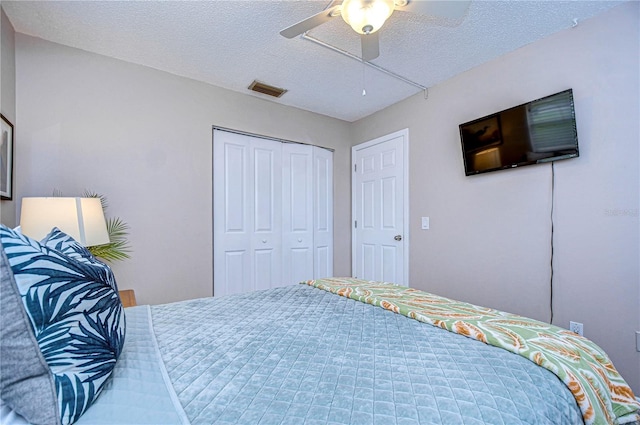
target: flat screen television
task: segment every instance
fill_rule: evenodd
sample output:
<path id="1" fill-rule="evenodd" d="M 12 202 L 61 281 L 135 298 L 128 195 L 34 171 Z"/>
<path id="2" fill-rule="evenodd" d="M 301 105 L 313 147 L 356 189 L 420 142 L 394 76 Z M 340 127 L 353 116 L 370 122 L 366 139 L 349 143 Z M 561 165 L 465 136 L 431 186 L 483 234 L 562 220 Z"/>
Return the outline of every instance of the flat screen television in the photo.
<path id="1" fill-rule="evenodd" d="M 460 125 L 460 131 L 465 170 L 467 176 L 493 171 L 577 157 L 579 154 L 573 95 L 572 89 L 564 91 L 492 114 Z"/>

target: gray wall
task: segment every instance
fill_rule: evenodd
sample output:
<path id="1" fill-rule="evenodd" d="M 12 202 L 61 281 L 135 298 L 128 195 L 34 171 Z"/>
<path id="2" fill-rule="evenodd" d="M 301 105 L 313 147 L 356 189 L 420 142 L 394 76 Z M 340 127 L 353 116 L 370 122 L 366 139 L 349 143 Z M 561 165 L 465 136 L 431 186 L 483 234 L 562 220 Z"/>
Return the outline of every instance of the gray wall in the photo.
<path id="1" fill-rule="evenodd" d="M 113 265 L 120 289 L 134 288 L 139 303 L 161 303 L 212 295 L 212 126 L 216 125 L 335 149 L 334 170 L 335 213 L 334 218 L 335 247 L 334 258 L 335 273 L 340 275 L 350 274 L 350 216 L 348 123 L 230 91 L 178 76 L 52 43 L 16 33 L 16 49 L 20 149 L 22 154 L 16 162 L 20 196 L 50 196 L 55 189 L 67 196 L 78 196 L 85 188 L 107 196 L 110 205 L 106 214 L 120 217 L 131 226 L 130 240 L 134 250 L 132 259 Z"/>
<path id="2" fill-rule="evenodd" d="M 570 320 L 584 323 L 584 334 L 603 347 L 634 389 L 640 394 L 640 354 L 635 349 L 635 330 L 640 330 L 639 211 L 639 40 L 638 2 L 631 2 L 598 17 L 464 73 L 430 90 L 428 101 L 420 94 L 352 125 L 353 143 L 360 143 L 408 127 L 410 142 L 410 285 L 434 293 L 547 321 L 550 317 L 551 164 L 465 177 L 458 124 L 571 87 L 574 91 L 580 150 L 580 158 L 555 163 L 554 248 L 554 324 L 568 328 Z M 431 230 L 420 230 L 420 216 L 430 216 Z"/>
<path id="3" fill-rule="evenodd" d="M 1 34 L 0 39 L 0 112 L 16 127 L 16 87 L 15 80 L 16 76 L 15 59 L 15 30 L 5 14 L 4 10 L 0 9 L 0 30 Z M 16 196 L 14 195 L 12 200 L 0 200 L 0 223 L 1 223 L 13 228 L 16 224 L 16 213 L 15 202 Z M 15 180 L 13 181 L 15 191 Z"/>

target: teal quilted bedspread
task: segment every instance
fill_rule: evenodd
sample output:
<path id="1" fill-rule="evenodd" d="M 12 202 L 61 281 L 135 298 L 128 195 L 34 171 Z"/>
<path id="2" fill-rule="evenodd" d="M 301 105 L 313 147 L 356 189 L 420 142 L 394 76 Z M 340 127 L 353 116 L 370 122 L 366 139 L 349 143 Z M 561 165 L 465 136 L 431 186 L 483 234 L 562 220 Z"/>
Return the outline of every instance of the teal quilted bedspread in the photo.
<path id="1" fill-rule="evenodd" d="M 510 424 L 582 424 L 582 415 L 572 394 L 555 375 L 520 356 L 377 307 L 304 285 L 293 286 L 227 297 L 203 299 L 151 307 L 154 330 L 161 356 L 179 401 L 192 424 Z"/>

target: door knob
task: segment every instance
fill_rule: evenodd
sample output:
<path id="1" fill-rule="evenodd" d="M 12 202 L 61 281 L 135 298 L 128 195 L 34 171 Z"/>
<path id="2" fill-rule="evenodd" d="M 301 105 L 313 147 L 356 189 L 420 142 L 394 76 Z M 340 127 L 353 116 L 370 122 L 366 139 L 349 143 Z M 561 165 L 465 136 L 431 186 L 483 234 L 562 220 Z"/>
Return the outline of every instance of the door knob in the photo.
<path id="1" fill-rule="evenodd" d="M 397 235 L 393 238 L 397 241 L 401 241 L 402 240 L 402 236 L 401 235 Z"/>
<path id="2" fill-rule="evenodd" d="M 264 239 L 263 238 L 262 243 L 267 243 L 267 241 L 268 240 Z"/>

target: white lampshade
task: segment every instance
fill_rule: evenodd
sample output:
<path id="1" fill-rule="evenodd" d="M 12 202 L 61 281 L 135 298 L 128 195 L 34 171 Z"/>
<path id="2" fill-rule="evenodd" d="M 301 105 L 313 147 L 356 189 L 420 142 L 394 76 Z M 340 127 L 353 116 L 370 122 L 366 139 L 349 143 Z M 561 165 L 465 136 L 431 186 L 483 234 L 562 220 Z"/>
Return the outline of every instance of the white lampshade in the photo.
<path id="1" fill-rule="evenodd" d="M 106 244 L 110 242 L 100 198 L 38 197 L 27 197 L 22 199 L 21 217 L 20 222 L 21 232 L 29 237 L 40 240 L 50 233 L 53 227 L 57 227 L 84 246 L 90 246 Z"/>
<path id="2" fill-rule="evenodd" d="M 342 4 L 341 15 L 346 22 L 357 32 L 361 34 L 368 34 L 376 32 L 384 23 L 394 11 L 394 0 L 344 0 Z"/>

